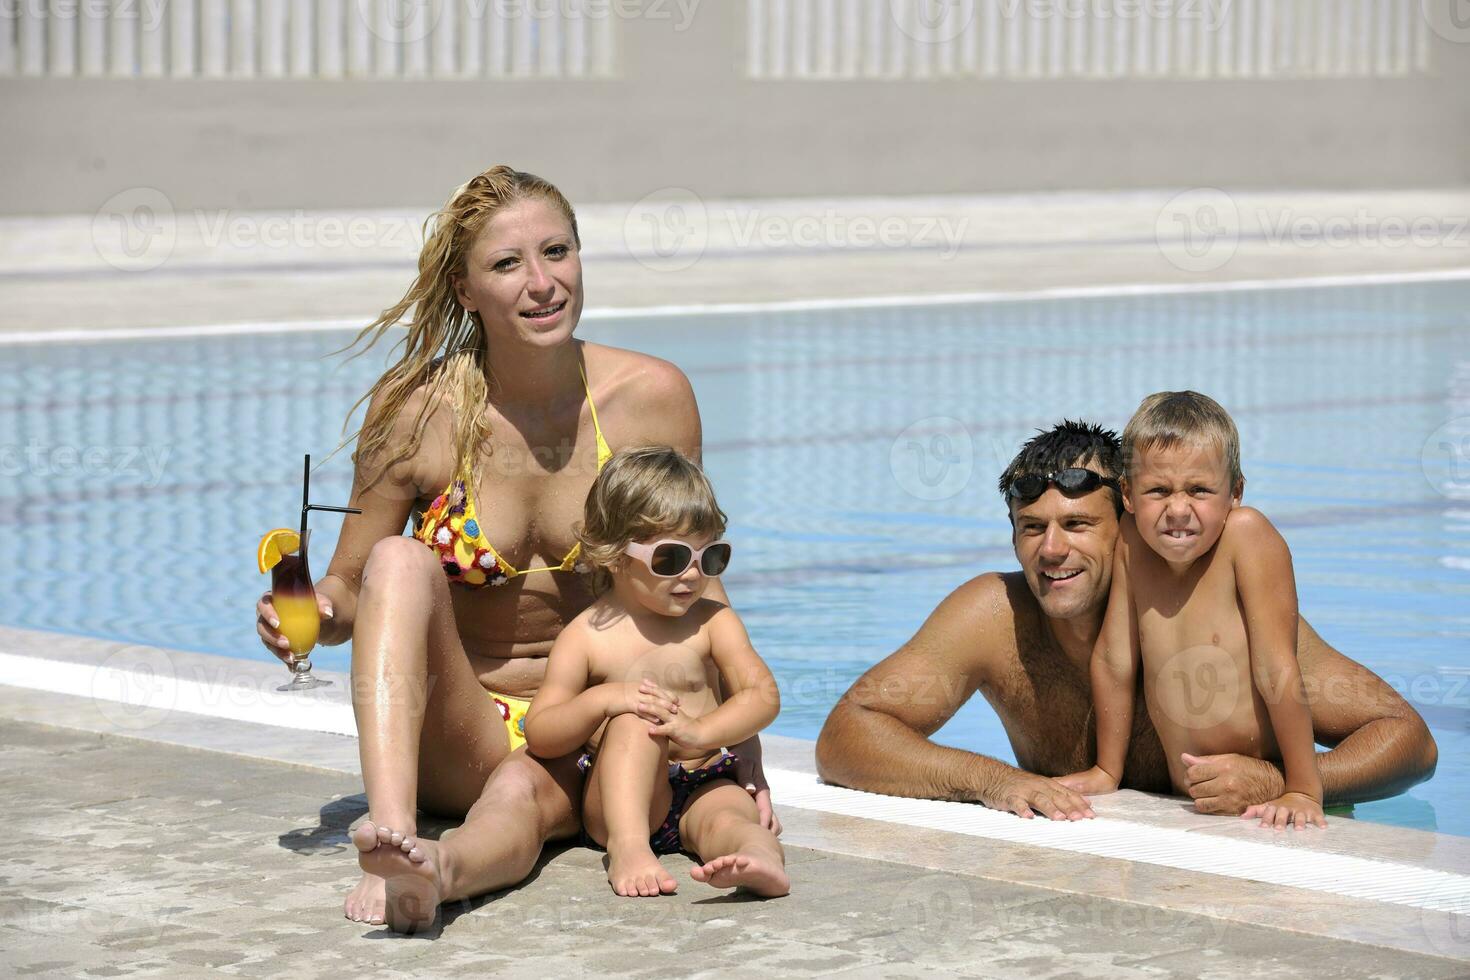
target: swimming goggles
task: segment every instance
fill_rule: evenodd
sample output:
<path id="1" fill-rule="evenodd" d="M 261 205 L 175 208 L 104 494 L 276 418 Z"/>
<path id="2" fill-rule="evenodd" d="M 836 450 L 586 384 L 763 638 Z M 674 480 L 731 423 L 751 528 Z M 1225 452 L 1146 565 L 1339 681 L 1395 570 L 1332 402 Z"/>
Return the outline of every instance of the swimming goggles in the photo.
<path id="1" fill-rule="evenodd" d="M 687 544 L 676 540 L 662 540 L 651 544 L 630 543 L 624 548 L 625 553 L 645 563 L 654 575 L 663 578 L 672 578 L 680 576 L 693 564 L 697 562 L 703 574 L 709 577 L 719 577 L 726 569 L 730 561 L 732 549 L 730 543 L 722 540 L 712 542 L 697 551 Z"/>
<path id="2" fill-rule="evenodd" d="M 1020 475 L 1013 479 L 1007 488 L 1007 496 L 1014 500 L 1032 500 L 1042 495 L 1052 483 L 1065 494 L 1077 494 L 1090 492 L 1101 486 L 1107 486 L 1119 492 L 1119 481 L 1082 467 L 1068 467 L 1046 475 L 1034 474 Z"/>

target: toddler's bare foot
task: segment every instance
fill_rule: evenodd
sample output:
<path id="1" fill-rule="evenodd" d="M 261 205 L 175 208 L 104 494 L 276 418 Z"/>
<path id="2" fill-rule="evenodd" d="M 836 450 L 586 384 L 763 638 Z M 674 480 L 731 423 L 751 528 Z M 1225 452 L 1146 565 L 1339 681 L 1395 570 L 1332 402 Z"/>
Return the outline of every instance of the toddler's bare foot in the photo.
<path id="1" fill-rule="evenodd" d="M 719 857 L 693 868 L 690 873 L 694 880 L 707 883 L 716 888 L 730 888 L 743 887 L 760 897 L 775 897 L 787 895 L 790 890 L 790 882 L 782 864 L 768 856 L 737 853 Z"/>
<path id="2" fill-rule="evenodd" d="M 380 924 L 384 923 L 385 883 L 382 878 L 374 874 L 364 873 L 358 883 L 349 893 L 344 903 L 344 915 L 351 920 L 372 924 Z"/>
<path id="3" fill-rule="evenodd" d="M 383 921 L 393 930 L 406 933 L 424 930 L 434 923 L 442 892 L 441 875 L 437 855 L 438 845 L 434 842 L 404 835 L 389 828 L 366 821 L 352 833 L 353 844 L 359 849 L 359 862 L 366 874 L 378 876 L 384 883 Z"/>
<path id="4" fill-rule="evenodd" d="M 623 847 L 609 846 L 608 879 L 616 894 L 626 897 L 653 897 L 676 892 L 677 882 L 662 866 L 645 842 L 639 842 Z"/>

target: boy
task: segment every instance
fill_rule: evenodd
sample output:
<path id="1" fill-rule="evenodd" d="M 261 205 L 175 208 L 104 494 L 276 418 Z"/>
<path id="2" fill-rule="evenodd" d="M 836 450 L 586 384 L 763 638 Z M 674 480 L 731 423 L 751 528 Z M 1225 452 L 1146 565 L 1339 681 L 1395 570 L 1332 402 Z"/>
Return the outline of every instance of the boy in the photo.
<path id="1" fill-rule="evenodd" d="M 1175 791 L 1186 793 L 1186 755 L 1237 753 L 1281 762 L 1286 791 L 1276 800 L 1248 808 L 1243 817 L 1261 819 L 1261 826 L 1326 826 L 1310 718 L 1295 657 L 1297 608 L 1291 557 L 1283 538 L 1260 512 L 1240 505 L 1244 486 L 1236 427 L 1224 409 L 1208 396 L 1188 391 L 1157 393 L 1146 398 L 1124 430 L 1123 518 L 1106 614 L 1090 669 L 1097 721 L 1097 764 L 1090 770 L 1061 778 L 1063 783 L 1084 794 L 1110 793 L 1118 787 L 1128 744 L 1137 671 L 1142 664 L 1145 702 L 1162 743 Z"/>

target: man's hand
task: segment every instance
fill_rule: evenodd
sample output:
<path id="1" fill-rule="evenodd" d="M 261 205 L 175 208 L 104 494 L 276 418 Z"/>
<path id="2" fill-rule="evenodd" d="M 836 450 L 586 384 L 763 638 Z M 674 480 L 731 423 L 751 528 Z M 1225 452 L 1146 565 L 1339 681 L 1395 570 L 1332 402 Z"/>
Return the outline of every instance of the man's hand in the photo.
<path id="1" fill-rule="evenodd" d="M 1183 753 L 1180 757 L 1185 765 L 1189 796 L 1194 799 L 1196 812 L 1219 815 L 1236 815 L 1244 813 L 1249 807 L 1275 800 L 1283 794 L 1285 787 L 1283 775 L 1271 762 L 1237 754 L 1199 756 Z"/>
<path id="2" fill-rule="evenodd" d="M 776 836 L 780 836 L 783 828 L 772 807 L 770 789 L 763 771 L 763 765 L 759 756 L 754 757 L 744 752 L 739 752 L 734 775 L 735 781 L 751 795 L 756 803 L 760 824 Z"/>
<path id="3" fill-rule="evenodd" d="M 1082 796 L 1053 779 L 1019 771 L 1001 782 L 994 793 L 979 802 L 991 808 L 1010 812 L 1029 820 L 1037 812 L 1053 820 L 1077 820 L 1095 817 L 1094 811 Z"/>

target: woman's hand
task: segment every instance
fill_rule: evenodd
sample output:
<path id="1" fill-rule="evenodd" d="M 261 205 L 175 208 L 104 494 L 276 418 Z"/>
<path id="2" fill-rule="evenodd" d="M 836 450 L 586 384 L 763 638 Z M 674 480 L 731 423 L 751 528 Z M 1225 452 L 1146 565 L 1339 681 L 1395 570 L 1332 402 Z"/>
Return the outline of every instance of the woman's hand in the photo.
<path id="1" fill-rule="evenodd" d="M 751 795 L 757 806 L 759 823 L 774 835 L 779 837 L 783 829 L 782 825 L 775 813 L 772 805 L 770 788 L 764 773 L 762 759 L 745 751 L 737 751 L 738 759 L 735 770 L 735 781 Z"/>
<path id="2" fill-rule="evenodd" d="M 279 631 L 279 620 L 272 603 L 272 592 L 267 592 L 257 601 L 257 632 L 263 643 L 270 651 L 289 667 L 298 656 L 289 650 L 289 642 Z M 318 591 L 316 597 L 319 615 L 323 622 L 332 620 L 334 613 L 330 600 Z"/>

